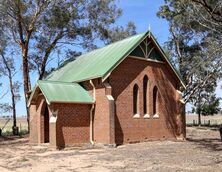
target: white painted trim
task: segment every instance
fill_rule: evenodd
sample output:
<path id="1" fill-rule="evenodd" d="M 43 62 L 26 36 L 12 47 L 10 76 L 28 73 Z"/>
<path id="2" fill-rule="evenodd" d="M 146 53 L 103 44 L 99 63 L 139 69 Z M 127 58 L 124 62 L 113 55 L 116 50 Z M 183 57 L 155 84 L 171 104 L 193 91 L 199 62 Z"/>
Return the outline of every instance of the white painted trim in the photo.
<path id="1" fill-rule="evenodd" d="M 102 84 L 111 74 L 111 72 L 109 72 L 106 76 L 102 77 Z"/>
<path id="2" fill-rule="evenodd" d="M 150 51 L 147 56 L 149 59 L 150 55 L 155 48 L 156 47 L 152 47 Z"/>
<path id="3" fill-rule="evenodd" d="M 150 117 L 150 115 L 149 114 L 145 114 L 143 117 L 146 119 L 149 119 Z"/>
<path id="4" fill-rule="evenodd" d="M 132 55 L 127 57 L 132 58 L 145 61 L 158 63 L 165 64 L 165 62 L 160 61 L 156 60 L 143 58 L 142 57 L 132 56 Z"/>
<path id="5" fill-rule="evenodd" d="M 108 99 L 108 100 L 112 100 L 113 102 L 114 99 L 112 95 L 106 95 Z"/>
<path id="6" fill-rule="evenodd" d="M 134 114 L 133 118 L 140 118 L 140 114 Z"/>
<path id="7" fill-rule="evenodd" d="M 182 92 L 180 90 L 176 90 L 178 93 L 182 95 Z"/>
<path id="8" fill-rule="evenodd" d="M 154 118 L 156 119 L 160 117 L 159 116 L 158 114 L 154 114 L 153 117 Z"/>
<path id="9" fill-rule="evenodd" d="M 115 68 L 119 66 L 119 64 L 121 64 L 130 54 L 130 52 L 131 54 L 134 49 L 135 51 L 136 46 L 137 48 L 140 44 L 142 42 L 147 38 L 147 33 L 144 35 L 146 35 L 143 39 L 138 42 L 137 43 L 134 47 L 135 48 L 132 48 L 132 50 L 127 53 L 123 58 L 110 69 L 108 73 L 112 73 L 110 72 L 114 71 Z M 108 74 L 106 74 L 101 78 L 105 78 Z"/>
<path id="10" fill-rule="evenodd" d="M 166 60 L 168 64 L 171 68 L 175 74 L 178 78 L 185 90 L 186 88 L 186 87 L 184 83 L 182 81 L 173 67 L 168 58 L 165 54 L 161 48 L 158 44 L 153 35 L 150 35 L 150 39 L 151 38 L 158 49 L 159 51 L 165 59 Z"/>
<path id="11" fill-rule="evenodd" d="M 183 104 L 185 104 L 184 100 L 182 99 L 178 100 Z"/>
<path id="12" fill-rule="evenodd" d="M 50 118 L 49 123 L 56 123 L 57 119 L 57 116 L 53 116 L 53 114 Z"/>

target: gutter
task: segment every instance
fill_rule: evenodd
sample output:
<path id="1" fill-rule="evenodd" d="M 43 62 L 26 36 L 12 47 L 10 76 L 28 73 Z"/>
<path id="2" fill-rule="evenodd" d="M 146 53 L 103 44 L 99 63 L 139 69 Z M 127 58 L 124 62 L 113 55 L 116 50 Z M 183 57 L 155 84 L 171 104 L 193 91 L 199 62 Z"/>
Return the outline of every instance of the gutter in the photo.
<path id="1" fill-rule="evenodd" d="M 90 142 L 93 146 L 94 145 L 93 136 L 93 112 L 95 108 L 95 104 L 92 104 L 92 106 L 90 110 Z M 94 103 L 96 100 L 96 91 L 95 86 L 92 81 L 91 79 L 90 82 L 90 83 L 93 88 L 93 97 Z"/>

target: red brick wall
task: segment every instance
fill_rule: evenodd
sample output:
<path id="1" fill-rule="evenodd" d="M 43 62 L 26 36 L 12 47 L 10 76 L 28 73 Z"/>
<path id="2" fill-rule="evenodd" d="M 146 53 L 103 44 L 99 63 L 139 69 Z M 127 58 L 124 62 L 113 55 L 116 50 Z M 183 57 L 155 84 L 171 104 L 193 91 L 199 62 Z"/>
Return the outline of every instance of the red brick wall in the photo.
<path id="1" fill-rule="evenodd" d="M 160 63 L 135 59 L 131 58 L 127 58 L 112 72 L 109 78 L 110 84 L 112 87 L 112 95 L 115 100 L 115 142 L 119 144 L 131 142 L 136 142 L 149 140 L 166 139 L 171 139 L 176 137 L 176 132 L 178 128 L 176 120 L 176 105 L 177 103 L 176 88 L 178 84 L 178 80 L 175 75 L 166 63 Z M 92 105 L 81 104 L 55 103 L 51 107 L 52 111 L 58 110 L 56 126 L 56 144 L 60 147 L 81 143 L 89 143 L 89 134 L 90 130 L 89 126 L 90 122 L 90 110 Z M 94 114 L 94 139 L 95 143 L 110 143 L 111 133 L 109 136 L 111 126 L 110 125 L 110 105 L 106 95 L 108 93 L 105 87 L 101 81 L 95 78 L 94 82 L 96 89 L 96 102 Z M 43 137 L 44 129 L 44 121 L 42 121 L 41 109 L 43 96 L 36 100 L 36 110 L 35 105 L 31 105 L 30 109 L 31 113 L 31 127 L 30 140 L 36 142 L 39 136 Z M 143 106 L 143 79 L 146 74 L 148 77 L 148 88 L 147 111 L 150 116 L 150 119 L 144 119 Z M 135 83 L 139 86 L 139 110 L 140 118 L 133 118 L 133 87 Z M 153 118 L 153 105 L 152 96 L 154 86 L 157 86 L 158 90 L 158 102 L 157 111 L 160 117 L 156 119 Z M 92 88 L 88 82 L 81 83 L 88 89 L 92 96 Z M 39 138 L 41 142 L 44 138 Z"/>
<path id="2" fill-rule="evenodd" d="M 112 144 L 113 144 L 115 140 L 114 137 L 114 128 L 112 120 L 113 120 L 114 116 L 110 107 L 111 105 L 111 101 L 106 97 L 111 93 L 111 89 L 105 87 L 104 83 L 102 83 L 101 79 L 94 79 L 92 81 L 95 88 L 95 92 L 96 102 L 93 113 L 93 139 L 95 143 Z M 92 97 L 93 95 L 93 88 L 89 81 L 87 81 L 82 83 L 83 87 L 88 90 Z"/>
<path id="3" fill-rule="evenodd" d="M 57 120 L 56 125 L 57 130 L 56 132 L 57 146 L 62 147 L 66 145 L 70 145 L 82 143 L 89 143 L 89 128 L 90 120 L 89 116 L 91 107 L 91 105 L 81 104 L 77 104 L 59 103 L 55 103 L 57 104 L 53 104 L 53 109 L 55 112 L 58 108 Z"/>
<path id="4" fill-rule="evenodd" d="M 178 82 L 177 78 L 175 76 L 169 68 L 166 63 L 161 63 L 153 62 L 130 58 L 126 58 L 112 73 L 110 77 L 110 84 L 112 87 L 113 92 L 112 94 L 116 102 L 115 135 L 116 144 L 120 144 L 130 142 L 135 142 L 149 140 L 163 139 L 168 138 L 168 139 L 175 138 L 175 133 L 177 129 L 176 122 L 176 90 L 175 88 Z M 139 87 L 139 108 L 140 118 L 137 119 L 133 118 L 133 87 L 136 83 Z M 147 110 L 150 117 L 149 119 L 144 119 L 143 106 L 143 78 L 146 74 L 148 77 L 148 89 Z M 156 119 L 153 118 L 153 106 L 152 95 L 154 86 L 157 86 L 158 90 L 158 104 L 157 111 L 160 117 Z"/>
<path id="5" fill-rule="evenodd" d="M 110 119 L 109 112 L 110 114 L 109 107 L 109 102 L 107 97 L 106 96 L 106 89 L 103 87 L 98 87 L 97 85 L 96 94 L 96 101 L 94 117 L 94 139 L 95 143 L 110 143 L 110 134 L 113 134 L 111 133 L 110 132 Z"/>
<path id="6" fill-rule="evenodd" d="M 43 137 L 44 131 L 44 114 L 40 114 L 42 113 L 42 108 L 44 108 L 46 103 L 44 98 L 42 94 L 40 92 L 36 100 L 35 104 L 31 104 L 29 108 L 30 112 L 30 133 L 29 138 L 30 136 L 30 142 L 33 143 L 40 143 L 44 142 L 44 135 Z"/>
<path id="7" fill-rule="evenodd" d="M 36 110 L 36 106 L 35 104 L 31 104 L 29 108 L 30 116 L 30 131 L 29 138 L 31 143 L 38 143 L 38 135 L 37 120 L 38 120 L 37 117 Z"/>

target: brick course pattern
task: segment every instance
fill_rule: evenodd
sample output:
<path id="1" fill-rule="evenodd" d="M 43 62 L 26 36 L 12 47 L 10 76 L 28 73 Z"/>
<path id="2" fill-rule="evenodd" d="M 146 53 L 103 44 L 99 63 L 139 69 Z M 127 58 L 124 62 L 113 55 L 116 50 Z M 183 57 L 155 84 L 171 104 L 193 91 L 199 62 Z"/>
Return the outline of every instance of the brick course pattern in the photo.
<path id="1" fill-rule="evenodd" d="M 181 116 L 181 110 L 183 106 L 179 101 L 180 97 L 177 91 L 179 83 L 180 82 L 166 62 L 155 62 L 128 57 L 117 66 L 106 81 L 102 83 L 101 79 L 96 79 L 92 80 L 95 90 L 95 96 L 96 100 L 95 107 L 93 111 L 93 134 L 92 138 L 95 143 L 112 144 L 119 144 L 141 142 L 150 140 L 171 139 L 175 139 L 179 137 L 185 138 L 185 127 L 184 116 Z M 50 144 L 56 147 L 63 147 L 69 145 L 86 143 L 90 143 L 90 111 L 93 105 L 68 103 L 53 103 L 48 107 L 43 96 L 39 91 L 39 97 L 36 99 L 35 104 L 31 104 L 30 109 L 30 142 L 35 143 L 43 143 L 49 140 Z M 134 118 L 133 107 L 133 88 L 136 83 L 139 88 L 139 102 L 138 111 L 139 117 Z M 147 95 L 147 112 L 150 118 L 144 118 L 143 87 L 143 82 L 144 76 L 148 76 Z M 159 117 L 154 119 L 153 106 L 153 88 L 157 86 L 157 106 L 156 110 Z M 80 84 L 93 96 L 93 88 L 89 81 L 85 81 Z M 55 114 L 55 122 L 48 125 L 48 121 Z M 46 114 L 47 107 L 48 109 L 49 119 L 44 117 Z M 49 131 L 45 130 L 49 127 Z"/>
<path id="2" fill-rule="evenodd" d="M 57 119 L 56 126 L 56 138 L 57 144 L 59 147 L 63 147 L 67 145 L 70 145 L 84 143 L 89 143 L 89 125 L 90 121 L 89 114 L 91 106 L 92 105 L 80 104 L 65 104 L 55 103 L 57 104 L 53 104 L 53 109 L 58 109 Z"/>
<path id="3" fill-rule="evenodd" d="M 128 57 L 113 71 L 109 78 L 110 84 L 112 87 L 113 92 L 112 94 L 115 100 L 115 108 L 116 112 L 115 121 L 115 140 L 117 144 L 145 141 L 147 140 L 168 139 L 172 139 L 176 138 L 176 132 L 178 128 L 176 118 L 177 113 L 177 109 L 176 88 L 178 81 L 170 68 L 165 63 L 161 63 L 141 60 Z M 140 116 L 139 118 L 133 118 L 133 88 L 136 83 L 139 87 L 139 107 L 138 112 Z M 147 88 L 148 92 L 147 97 L 147 111 L 151 118 L 144 118 L 143 105 L 143 80 L 144 76 L 148 76 L 148 84 Z M 159 118 L 154 118 L 153 109 L 153 89 L 155 85 L 158 89 L 157 98 L 157 113 L 159 116 Z"/>

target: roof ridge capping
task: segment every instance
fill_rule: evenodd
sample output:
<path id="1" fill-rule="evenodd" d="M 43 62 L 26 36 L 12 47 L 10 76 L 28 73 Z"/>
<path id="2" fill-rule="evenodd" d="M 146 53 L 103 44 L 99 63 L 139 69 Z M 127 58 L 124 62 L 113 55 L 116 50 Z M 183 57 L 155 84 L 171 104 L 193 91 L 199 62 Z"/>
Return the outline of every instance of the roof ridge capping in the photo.
<path id="1" fill-rule="evenodd" d="M 39 80 L 38 79 L 37 84 L 46 83 L 60 84 L 78 84 L 78 82 L 69 82 L 61 81 L 47 80 Z"/>

